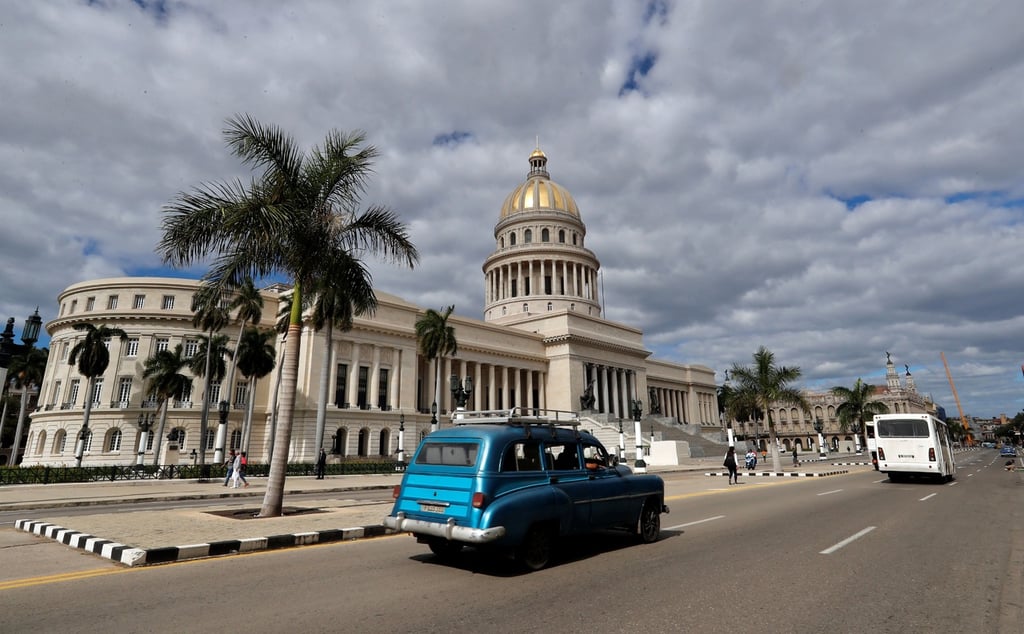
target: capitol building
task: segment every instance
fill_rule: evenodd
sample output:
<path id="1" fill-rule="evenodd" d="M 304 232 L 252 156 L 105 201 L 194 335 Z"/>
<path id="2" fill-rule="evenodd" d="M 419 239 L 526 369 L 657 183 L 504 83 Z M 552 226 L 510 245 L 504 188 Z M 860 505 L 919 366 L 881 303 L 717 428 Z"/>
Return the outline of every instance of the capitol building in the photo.
<path id="1" fill-rule="evenodd" d="M 549 177 L 546 155 L 538 148 L 530 155 L 527 179 L 514 188 L 497 211 L 494 250 L 482 264 L 483 319 L 453 313 L 447 322 L 454 328 L 459 352 L 452 358 L 440 358 L 441 394 L 437 416 L 444 427 L 455 408 L 447 377 L 471 378 L 473 389 L 466 408 L 479 410 L 521 407 L 579 411 L 587 429 L 617 439 L 620 420 L 632 421 L 631 401 L 642 401 L 645 423 L 687 424 L 687 428 L 715 432 L 720 428 L 714 371 L 708 367 L 653 359 L 638 328 L 604 319 L 599 291 L 600 259 L 586 245 L 587 229 L 572 194 Z M 198 378 L 168 402 L 164 434 L 142 432 L 146 422 L 159 418 L 152 390 L 143 377 L 144 362 L 158 351 L 181 345 L 186 356 L 197 352 L 203 333 L 192 326 L 192 295 L 201 287 L 198 280 L 155 277 L 123 277 L 85 281 L 70 285 L 58 297 L 57 317 L 44 325 L 50 336 L 50 356 L 29 429 L 22 465 L 75 465 L 75 442 L 81 432 L 86 399 L 92 402 L 82 466 L 192 463 L 200 451 L 213 463 L 220 401 L 228 401 L 226 448 L 240 448 L 250 383 L 237 374 L 234 386 L 211 385 L 207 438 L 199 437 L 204 381 Z M 356 318 L 352 330 L 334 333 L 330 341 L 305 318 L 299 353 L 299 372 L 289 461 L 314 461 L 317 403 L 325 360 L 330 370 L 324 444 L 333 456 L 392 456 L 399 450 L 399 428 L 404 429 L 404 450 L 410 453 L 431 427 L 436 365 L 420 353 L 414 325 L 426 309 L 377 290 L 378 308 L 371 317 Z M 87 395 L 88 380 L 70 362 L 70 352 L 85 333 L 74 326 L 85 323 L 120 328 L 128 337 L 109 341 L 110 365 Z M 279 366 L 253 386 L 253 421 L 248 447 L 251 462 L 267 461 Z M 264 307 L 259 328 L 274 329 L 281 299 L 290 289 L 279 285 L 263 289 Z M 233 350 L 240 330 L 237 322 L 221 331 Z M 633 447 L 632 425 L 627 425 L 628 447 Z M 280 334 L 275 344 L 279 355 L 283 344 Z"/>

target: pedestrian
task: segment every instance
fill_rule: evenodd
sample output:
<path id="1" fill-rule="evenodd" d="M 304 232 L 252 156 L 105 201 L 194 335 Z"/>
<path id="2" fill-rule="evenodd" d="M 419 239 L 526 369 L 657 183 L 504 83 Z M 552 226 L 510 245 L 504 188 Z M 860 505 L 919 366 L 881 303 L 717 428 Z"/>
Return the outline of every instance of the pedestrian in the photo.
<path id="1" fill-rule="evenodd" d="M 326 458 L 326 454 L 322 448 L 316 463 L 316 479 L 325 479 Z"/>
<path id="2" fill-rule="evenodd" d="M 796 467 L 798 466 L 798 455 L 797 446 L 794 444 L 792 451 L 793 466 Z"/>
<path id="3" fill-rule="evenodd" d="M 734 480 L 738 485 L 738 477 L 736 456 L 735 451 L 735 447 L 730 446 L 727 451 L 723 465 L 728 469 L 729 485 L 733 484 Z"/>
<path id="4" fill-rule="evenodd" d="M 763 463 L 764 462 L 766 462 L 767 455 L 767 451 L 766 448 L 762 448 L 761 453 Z"/>
<path id="5" fill-rule="evenodd" d="M 242 451 L 240 455 L 240 471 L 238 472 L 238 476 L 244 484 L 245 488 L 246 487 L 250 486 L 245 476 L 245 473 L 247 469 L 247 452 Z"/>
<path id="6" fill-rule="evenodd" d="M 231 449 L 229 456 L 224 464 L 226 467 L 226 476 L 224 481 L 223 486 L 228 486 L 228 482 L 232 479 L 234 463 L 235 459 L 235 451 Z"/>
<path id="7" fill-rule="evenodd" d="M 751 447 L 745 455 L 745 466 L 748 471 L 752 471 L 756 468 L 757 455 Z"/>
<path id="8" fill-rule="evenodd" d="M 236 453 L 234 457 L 232 469 L 232 480 L 233 484 L 232 488 L 239 488 L 239 479 L 241 475 L 241 453 Z"/>

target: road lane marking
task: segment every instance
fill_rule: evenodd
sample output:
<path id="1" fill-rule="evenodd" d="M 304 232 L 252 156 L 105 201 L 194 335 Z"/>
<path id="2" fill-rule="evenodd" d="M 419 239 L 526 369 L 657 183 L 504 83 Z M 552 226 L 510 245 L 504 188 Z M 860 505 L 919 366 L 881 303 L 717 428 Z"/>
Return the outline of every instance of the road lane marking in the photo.
<path id="1" fill-rule="evenodd" d="M 842 491 L 842 489 L 837 489 L 839 490 L 835 490 L 824 492 L 817 494 L 819 496 L 829 495 L 832 494 L 837 493 Z"/>
<path id="2" fill-rule="evenodd" d="M 131 569 L 111 568 L 106 568 L 102 569 L 96 569 L 67 573 L 36 577 L 23 578 L 0 582 L 0 591 L 54 583 L 84 579 L 112 574 L 118 574 L 131 571 Z"/>
<path id="3" fill-rule="evenodd" d="M 819 554 L 831 554 L 872 531 L 877 527 L 874 526 L 870 526 L 838 543 L 820 552 Z"/>
<path id="4" fill-rule="evenodd" d="M 663 530 L 674 530 L 708 522 L 724 518 L 724 515 L 719 515 L 691 522 L 668 527 Z"/>
<path id="5" fill-rule="evenodd" d="M 921 500 L 918 501 L 925 501 L 937 495 L 936 493 L 933 493 L 919 499 Z"/>
<path id="6" fill-rule="evenodd" d="M 879 483 L 888 481 L 888 478 L 884 478 L 884 479 L 874 481 L 873 483 Z"/>

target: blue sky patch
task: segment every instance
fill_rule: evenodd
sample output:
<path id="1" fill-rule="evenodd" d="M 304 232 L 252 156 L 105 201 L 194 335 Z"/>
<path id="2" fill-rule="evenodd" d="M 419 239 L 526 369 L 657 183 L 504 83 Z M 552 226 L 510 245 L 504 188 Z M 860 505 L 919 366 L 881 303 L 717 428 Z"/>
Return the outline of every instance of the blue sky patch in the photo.
<path id="1" fill-rule="evenodd" d="M 657 55 L 651 51 L 633 57 L 628 71 L 626 80 L 620 88 L 619 95 L 620 97 L 627 93 L 635 91 L 641 91 L 639 85 L 640 80 L 647 75 L 654 66 L 657 60 Z"/>
<path id="2" fill-rule="evenodd" d="M 435 136 L 432 142 L 432 146 L 438 146 L 454 148 L 463 143 L 473 139 L 474 137 L 472 133 L 464 131 L 455 130 L 451 132 Z"/>

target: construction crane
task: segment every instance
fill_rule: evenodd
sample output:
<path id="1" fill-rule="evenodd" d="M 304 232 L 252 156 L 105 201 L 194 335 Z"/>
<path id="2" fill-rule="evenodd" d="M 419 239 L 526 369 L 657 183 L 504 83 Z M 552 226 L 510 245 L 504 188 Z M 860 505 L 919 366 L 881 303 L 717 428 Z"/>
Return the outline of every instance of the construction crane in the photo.
<path id="1" fill-rule="evenodd" d="M 962 427 L 963 426 L 965 434 L 965 441 L 968 446 L 973 446 L 973 441 L 969 426 L 964 414 L 950 370 L 944 352 L 939 352 L 945 369 L 946 375 L 952 391 L 953 397 L 957 407 Z"/>

